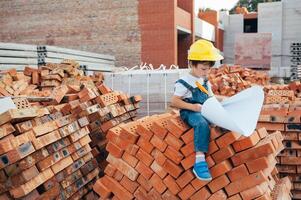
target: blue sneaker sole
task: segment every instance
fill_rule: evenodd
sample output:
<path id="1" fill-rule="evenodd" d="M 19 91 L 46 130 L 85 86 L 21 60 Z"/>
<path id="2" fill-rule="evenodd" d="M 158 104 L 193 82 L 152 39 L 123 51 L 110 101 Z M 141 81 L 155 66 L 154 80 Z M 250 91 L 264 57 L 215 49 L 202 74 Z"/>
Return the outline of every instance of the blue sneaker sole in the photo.
<path id="1" fill-rule="evenodd" d="M 193 168 L 193 172 L 198 179 L 204 181 L 211 181 L 212 180 L 212 176 L 211 178 L 202 178 L 198 176 L 194 169 Z"/>

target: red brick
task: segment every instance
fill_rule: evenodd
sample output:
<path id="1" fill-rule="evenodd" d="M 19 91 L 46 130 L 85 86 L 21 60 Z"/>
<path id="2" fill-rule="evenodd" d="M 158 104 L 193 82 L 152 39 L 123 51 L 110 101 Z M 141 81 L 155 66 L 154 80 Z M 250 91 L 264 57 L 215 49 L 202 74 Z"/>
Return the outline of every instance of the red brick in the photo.
<path id="1" fill-rule="evenodd" d="M 102 179 L 98 179 L 100 180 L 97 180 L 93 187 L 93 190 L 103 199 L 105 199 L 109 197 L 111 193 L 111 191 L 102 183 Z"/>
<path id="2" fill-rule="evenodd" d="M 176 178 L 180 175 L 183 170 L 180 166 L 175 164 L 171 161 L 168 159 L 167 158 L 163 166 L 163 167 L 169 174 L 175 178 Z"/>
<path id="3" fill-rule="evenodd" d="M 230 197 L 226 200 L 242 200 L 241 196 L 238 194 L 235 195 Z"/>
<path id="4" fill-rule="evenodd" d="M 139 160 L 137 158 L 126 152 L 125 152 L 122 157 L 123 160 L 128 163 L 131 167 L 135 167 L 137 164 Z"/>
<path id="5" fill-rule="evenodd" d="M 270 142 L 263 144 L 244 151 L 237 154 L 232 157 L 231 158 L 232 161 L 235 167 L 239 165 L 255 159 L 265 156 L 267 156 L 275 151 L 273 144 Z"/>
<path id="6" fill-rule="evenodd" d="M 36 137 L 42 135 L 43 135 L 50 132 L 55 130 L 59 128 L 55 122 L 56 121 L 51 121 L 47 122 L 41 125 L 33 127 L 33 132 L 34 132 Z"/>
<path id="7" fill-rule="evenodd" d="M 211 128 L 210 131 L 210 141 L 216 140 L 218 138 L 224 134 L 218 129 L 220 128 L 214 127 L 216 128 Z"/>
<path id="8" fill-rule="evenodd" d="M 114 196 L 110 199 L 113 200 L 122 200 L 116 196 Z"/>
<path id="9" fill-rule="evenodd" d="M 103 84 L 99 85 L 97 87 L 101 93 L 102 94 L 106 94 L 112 92 L 112 90 L 108 87 Z"/>
<path id="10" fill-rule="evenodd" d="M 259 142 L 260 138 L 256 131 L 250 136 L 248 137 L 242 137 L 237 141 L 232 144 L 235 151 L 235 152 L 239 152 L 245 150 L 254 146 Z"/>
<path id="11" fill-rule="evenodd" d="M 256 198 L 256 200 L 270 200 L 270 196 L 269 193 L 266 193 L 260 197 Z"/>
<path id="12" fill-rule="evenodd" d="M 195 151 L 194 148 L 194 143 L 193 141 L 189 143 L 182 147 L 180 150 L 185 157 L 189 156 L 189 155 Z"/>
<path id="13" fill-rule="evenodd" d="M 121 185 L 131 193 L 133 194 L 138 187 L 139 185 L 136 181 L 132 181 L 125 176 L 123 176 L 122 180 L 120 182 Z"/>
<path id="14" fill-rule="evenodd" d="M 225 175 L 223 175 L 215 179 L 208 184 L 208 186 L 211 192 L 214 193 L 219 190 L 223 188 L 229 184 L 230 182 L 227 176 Z"/>
<path id="15" fill-rule="evenodd" d="M 149 180 L 153 173 L 153 171 L 147 166 L 140 161 L 135 168 L 145 179 Z"/>
<path id="16" fill-rule="evenodd" d="M 188 130 L 189 128 L 186 123 L 181 120 L 180 117 L 176 117 L 178 118 L 171 119 L 167 121 L 167 125 L 166 127 L 170 133 L 171 133 L 178 138 L 180 138 L 184 132 Z"/>
<path id="17" fill-rule="evenodd" d="M 288 165 L 300 165 L 301 161 L 301 157 L 280 157 L 280 160 L 281 164 Z"/>
<path id="18" fill-rule="evenodd" d="M 206 158 L 207 164 L 209 168 L 213 167 L 215 164 L 215 163 L 211 156 L 207 156 Z"/>
<path id="19" fill-rule="evenodd" d="M 167 190 L 163 193 L 162 198 L 162 200 L 178 200 L 178 197 L 172 194 L 171 191 Z"/>
<path id="20" fill-rule="evenodd" d="M 138 159 L 142 162 L 147 166 L 150 166 L 154 159 L 153 157 L 143 150 L 141 149 L 139 149 L 136 155 L 137 159 Z"/>
<path id="21" fill-rule="evenodd" d="M 177 164 L 181 164 L 180 163 L 182 160 L 184 156 L 178 151 L 169 146 L 168 146 L 164 153 L 165 156 Z"/>
<path id="22" fill-rule="evenodd" d="M 167 134 L 167 135 L 164 140 L 165 140 L 165 141 L 168 145 L 172 147 L 176 150 L 178 150 L 182 147 L 184 143 L 179 139 L 175 137 L 175 136 L 171 134 Z"/>
<path id="23" fill-rule="evenodd" d="M 150 191 L 152 189 L 152 185 L 150 184 L 149 180 L 146 179 L 142 176 L 144 175 L 139 175 L 139 176 L 137 180 L 137 181 L 143 188 L 144 189 L 147 191 Z"/>
<path id="24" fill-rule="evenodd" d="M 212 177 L 215 178 L 224 174 L 228 172 L 232 169 L 231 163 L 227 160 L 224 161 L 212 167 L 210 170 Z"/>
<path id="25" fill-rule="evenodd" d="M 163 140 L 168 132 L 168 130 L 163 127 L 158 120 L 157 122 L 155 121 L 152 126 L 151 129 L 152 132 L 158 137 Z M 161 119 L 161 123 L 163 121 L 165 121 L 165 119 Z"/>
<path id="26" fill-rule="evenodd" d="M 158 149 L 162 152 L 164 152 L 167 147 L 167 144 L 165 142 L 155 135 L 154 135 L 150 141 L 152 145 Z"/>
<path id="27" fill-rule="evenodd" d="M 181 161 L 181 164 L 185 170 L 189 169 L 190 168 L 194 165 L 195 161 L 195 153 L 193 153 Z"/>
<path id="28" fill-rule="evenodd" d="M 109 93 L 99 96 L 94 100 L 102 106 L 103 107 L 107 107 L 105 106 L 111 105 L 118 102 L 118 94 L 117 94 L 113 92 Z"/>
<path id="29" fill-rule="evenodd" d="M 133 195 L 129 192 L 117 182 L 117 181 L 110 177 L 106 176 L 105 175 L 102 179 L 103 184 L 108 188 L 110 188 L 114 194 L 115 195 L 120 199 L 123 199 L 128 200 L 133 199 Z"/>
<path id="30" fill-rule="evenodd" d="M 147 127 L 142 124 L 138 124 L 140 125 L 137 125 L 137 131 L 136 129 L 137 135 L 138 133 L 141 137 L 139 138 L 142 138 L 147 141 L 149 141 L 152 136 L 153 136 L 153 132 L 150 131 Z"/>
<path id="31" fill-rule="evenodd" d="M 183 143 L 187 144 L 193 141 L 194 139 L 194 131 L 192 127 L 191 129 L 190 129 L 185 133 L 181 136 L 181 139 L 185 142 Z"/>
<path id="32" fill-rule="evenodd" d="M 242 198 L 247 200 L 248 199 L 254 199 L 263 195 L 264 195 L 264 194 L 269 188 L 268 183 L 264 182 L 259 185 L 257 185 L 254 187 L 241 192 L 240 194 Z"/>
<path id="33" fill-rule="evenodd" d="M 215 194 L 212 194 L 208 200 L 227 200 L 227 196 L 223 190 L 218 190 L 220 191 L 213 193 Z"/>
<path id="34" fill-rule="evenodd" d="M 245 190 L 253 187 L 263 182 L 267 181 L 267 180 L 263 173 L 261 171 L 250 175 L 231 183 L 227 186 L 225 188 L 226 191 L 229 197 L 235 194 Z"/>
<path id="35" fill-rule="evenodd" d="M 161 194 L 166 190 L 166 186 L 165 185 L 161 179 L 158 175 L 154 173 L 150 179 L 150 182 L 154 189 Z"/>
<path id="36" fill-rule="evenodd" d="M 100 125 L 100 127 L 102 131 L 102 132 L 106 132 L 110 129 L 117 125 L 118 123 L 119 122 L 115 119 L 111 119 L 111 120 L 105 122 Z M 124 138 L 126 136 L 123 136 L 123 140 Z M 130 140 L 127 141 L 131 142 Z"/>
<path id="37" fill-rule="evenodd" d="M 121 158 L 122 155 L 124 151 L 119 147 L 113 143 L 112 142 L 108 142 L 106 148 L 107 151 L 115 157 L 117 158 Z"/>
<path id="38" fill-rule="evenodd" d="M 161 194 L 158 192 L 153 188 L 148 192 L 148 199 L 150 200 L 154 200 L 161 199 Z"/>
<path id="39" fill-rule="evenodd" d="M 124 161 L 121 159 L 116 158 L 109 154 L 107 158 L 107 161 L 115 167 L 126 176 L 131 180 L 134 181 L 136 180 L 138 176 L 138 172 Z M 137 165 L 136 168 L 137 170 Z M 140 171 L 139 173 L 141 173 Z"/>
<path id="40" fill-rule="evenodd" d="M 163 165 L 165 162 L 167 158 L 166 157 L 166 156 L 157 149 L 154 149 L 151 154 L 159 165 L 163 166 Z"/>
<path id="41" fill-rule="evenodd" d="M 130 154 L 134 156 L 134 154 L 135 156 L 138 150 L 139 150 L 139 146 L 135 145 L 136 144 L 131 144 L 130 146 L 129 144 L 125 151 Z"/>
<path id="42" fill-rule="evenodd" d="M 195 192 L 195 190 L 192 186 L 191 184 L 188 184 L 182 191 L 178 193 L 178 196 L 183 200 L 189 199 Z"/>
<path id="43" fill-rule="evenodd" d="M 215 162 L 217 164 L 233 156 L 234 154 L 234 152 L 231 146 L 227 146 L 227 147 L 222 148 L 213 154 L 211 156 Z"/>
<path id="44" fill-rule="evenodd" d="M 15 130 L 14 126 L 13 126 L 9 123 L 7 123 L 0 126 L 0 139 L 10 134 L 11 132 L 12 134 Z"/>
<path id="45" fill-rule="evenodd" d="M 201 200 L 206 200 L 210 198 L 211 194 L 207 188 L 208 187 L 203 187 L 202 189 L 197 192 L 192 196 L 191 197 L 190 199 L 193 200 L 198 200 L 203 199 Z"/>
<path id="46" fill-rule="evenodd" d="M 271 131 L 277 131 L 277 130 L 281 131 L 285 131 L 285 125 L 281 123 L 273 123 L 263 122 L 259 122 L 257 125 L 257 129 L 265 128 L 266 130 Z M 258 131 L 259 133 L 259 130 Z"/>
<path id="47" fill-rule="evenodd" d="M 121 129 L 120 134 L 120 138 L 128 141 L 132 144 L 136 144 L 139 137 L 139 135 L 137 135 L 135 130 L 134 129 L 135 124 L 130 124 L 132 123 L 134 122 L 132 122 L 123 126 L 120 126 Z"/>
<path id="48" fill-rule="evenodd" d="M 159 165 L 156 161 L 153 161 L 153 162 L 150 167 L 155 173 L 159 175 L 162 180 L 167 174 L 167 173 L 163 168 L 163 167 Z"/>
<path id="49" fill-rule="evenodd" d="M 197 178 L 195 178 L 191 183 L 194 188 L 198 191 L 199 190 L 204 186 L 208 184 L 208 181 L 202 181 Z"/>
<path id="50" fill-rule="evenodd" d="M 272 164 L 269 162 L 270 158 L 269 160 L 270 155 L 269 157 L 264 157 L 258 158 L 254 160 L 252 160 L 246 163 L 246 165 L 250 173 L 253 173 L 267 168 Z M 271 154 L 273 160 L 275 160 L 275 158 Z"/>
<path id="51" fill-rule="evenodd" d="M 195 175 L 190 171 L 192 170 L 188 170 L 184 172 L 176 181 L 178 185 L 182 188 L 183 188 L 195 178 Z"/>
<path id="52" fill-rule="evenodd" d="M 217 144 L 219 148 L 222 148 L 227 146 L 235 142 L 241 135 L 237 133 L 231 132 L 227 132 L 216 140 L 216 144 Z"/>
<path id="53" fill-rule="evenodd" d="M 181 188 L 178 185 L 175 180 L 172 176 L 168 175 L 163 181 L 164 183 L 171 192 L 172 194 L 176 195 L 180 192 Z"/>
<path id="54" fill-rule="evenodd" d="M 111 177 L 113 176 L 116 170 L 116 169 L 113 165 L 109 164 L 108 164 L 105 169 L 104 172 L 105 174 Z"/>
<path id="55" fill-rule="evenodd" d="M 135 191 L 134 196 L 135 198 L 141 200 L 149 200 L 148 196 L 147 195 L 147 191 L 146 191 L 142 188 L 140 187 Z"/>
<path id="56" fill-rule="evenodd" d="M 215 141 L 211 141 L 209 144 L 208 148 L 208 152 L 207 155 L 210 155 L 214 153 L 219 150 L 218 146 L 216 145 Z"/>
<path id="57" fill-rule="evenodd" d="M 227 174 L 229 178 L 231 181 L 232 182 L 233 182 L 246 176 L 250 174 L 249 173 L 248 170 L 244 164 L 241 165 L 234 168 L 229 172 Z"/>
<path id="58" fill-rule="evenodd" d="M 124 176 L 123 173 L 118 170 L 116 170 L 113 177 L 116 181 L 120 182 Z"/>
<path id="59" fill-rule="evenodd" d="M 141 137 L 140 137 L 138 141 L 137 145 L 146 152 L 150 154 L 154 147 L 150 142 L 145 139 Z"/>

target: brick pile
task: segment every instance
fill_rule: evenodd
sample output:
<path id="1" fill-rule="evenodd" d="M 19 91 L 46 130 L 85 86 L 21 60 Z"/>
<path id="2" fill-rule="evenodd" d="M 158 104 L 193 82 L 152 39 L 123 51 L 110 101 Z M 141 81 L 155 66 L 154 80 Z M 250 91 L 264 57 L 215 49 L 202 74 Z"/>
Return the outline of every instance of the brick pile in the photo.
<path id="1" fill-rule="evenodd" d="M 61 195 L 61 199 L 74 198 L 80 198 L 83 192 L 92 186 L 89 182 L 97 176 L 99 172 L 96 161 L 93 157 L 89 143 L 91 141 L 87 124 L 79 122 L 71 115 L 64 116 L 60 113 L 56 113 L 50 114 L 47 109 L 25 108 L 27 109 L 11 110 L 0 115 L 1 122 L 0 161 L 1 187 L 0 192 L 3 199 L 17 198 L 34 199 L 53 198 Z M 18 121 L 28 119 L 24 123 Z"/>
<path id="2" fill-rule="evenodd" d="M 92 76 L 83 76 L 83 71 L 79 69 L 79 64 L 73 60 L 64 60 L 59 64 L 52 63 L 48 63 L 44 66 L 41 66 L 40 69 L 33 68 L 26 66 L 23 72 L 18 72 L 14 69 L 6 70 L 1 72 L 0 85 L 0 96 L 23 96 L 30 97 L 28 96 L 41 97 L 50 97 L 54 99 L 54 102 L 50 102 L 53 104 L 57 104 L 61 101 L 63 97 L 68 98 L 68 100 L 72 100 L 72 96 L 76 98 L 76 95 L 71 93 L 76 93 L 80 91 L 83 86 L 88 87 L 86 88 L 95 87 L 94 83 L 102 83 L 104 77 L 100 74 Z"/>
<path id="3" fill-rule="evenodd" d="M 295 93 L 294 91 L 289 88 L 289 85 L 267 85 L 264 87 L 265 95 L 265 100 L 264 104 L 286 104 L 292 102 L 296 100 Z"/>
<path id="4" fill-rule="evenodd" d="M 109 163 L 105 169 L 105 175 L 96 182 L 93 188 L 102 199 L 143 199 L 147 200 L 170 199 L 203 199 L 218 200 L 255 199 L 259 200 L 272 199 L 289 199 L 290 182 L 286 179 L 278 180 L 275 157 L 283 148 L 281 132 L 277 131 L 269 135 L 264 128 L 257 129 L 250 137 L 244 137 L 232 132 L 216 128 L 211 128 L 211 136 L 208 153 L 206 157 L 213 179 L 210 183 L 198 180 L 193 173 L 192 169 L 195 159 L 193 140 L 193 130 L 189 127 L 174 113 L 166 113 L 147 117 L 125 124 L 120 125 L 109 130 L 107 134 L 109 156 L 106 158 Z"/>
<path id="5" fill-rule="evenodd" d="M 301 199 L 300 175 L 301 171 L 301 161 L 300 157 L 301 149 L 300 143 L 301 139 L 300 135 L 301 131 L 301 105 L 299 101 L 295 101 L 288 104 L 276 104 L 264 105 L 259 120 L 258 127 L 265 127 L 268 132 L 273 132 L 276 130 L 280 130 L 284 138 L 283 142 L 285 149 L 278 155 L 277 159 L 278 161 L 277 168 L 280 174 L 280 177 L 288 176 L 291 180 L 293 184 L 292 189 L 293 199 Z"/>
<path id="6" fill-rule="evenodd" d="M 107 141 L 105 137 L 107 130 L 121 123 L 132 121 L 135 118 L 141 96 L 130 97 L 120 92 L 113 91 L 102 83 L 102 78 L 101 74 L 90 77 L 82 76 L 74 63 L 67 69 L 74 69 L 69 71 L 65 69 L 58 74 L 62 79 L 59 86 L 57 80 L 51 85 L 41 84 L 46 80 L 51 80 L 42 75 L 44 70 L 50 68 L 51 64 L 41 68 L 38 72 L 39 81 L 33 82 L 34 73 L 31 68 L 26 68 L 26 72 L 19 73 L 14 70 L 10 70 L 2 74 L 1 83 L 6 87 L 0 87 L 5 92 L 4 96 L 19 95 L 24 95 L 24 99 L 13 99 L 19 109 L 10 110 L 0 115 L 0 199 L 20 198 L 25 199 L 94 199 L 95 195 L 91 190 L 96 177 L 103 174 L 104 168 L 107 164 L 106 158 L 107 154 L 106 148 L 111 149 L 110 145 L 106 145 Z M 51 91 L 51 102 L 33 103 L 27 100 L 27 95 L 39 97 L 48 96 Z M 18 81 L 22 81 L 33 89 L 24 92 L 23 88 L 13 87 Z M 54 71 L 58 68 L 57 64 L 53 64 L 53 70 L 48 69 L 52 79 L 58 79 Z M 7 90 L 10 86 L 14 91 Z"/>
<path id="7" fill-rule="evenodd" d="M 234 66 L 222 65 L 221 67 L 217 68 L 212 68 L 211 70 L 208 78 L 212 84 L 212 89 L 215 95 L 231 96 L 245 89 L 250 87 L 255 84 L 260 85 L 265 85 L 268 83 L 269 79 L 268 75 L 266 73 L 249 69 L 250 68 L 246 68 L 239 66 Z"/>

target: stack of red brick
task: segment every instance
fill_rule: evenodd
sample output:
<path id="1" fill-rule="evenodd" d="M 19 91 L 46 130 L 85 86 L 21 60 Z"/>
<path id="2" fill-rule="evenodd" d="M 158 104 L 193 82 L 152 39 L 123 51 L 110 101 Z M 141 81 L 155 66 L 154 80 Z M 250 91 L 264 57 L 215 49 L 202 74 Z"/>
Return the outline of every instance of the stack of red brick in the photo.
<path id="1" fill-rule="evenodd" d="M 284 104 L 295 101 L 295 94 L 293 90 L 290 90 L 289 86 L 287 85 L 268 85 L 264 87 L 265 93 L 265 104 Z"/>
<path id="2" fill-rule="evenodd" d="M 32 95 L 43 96 L 51 91 L 52 102 L 36 103 L 29 103 L 26 99 L 14 100 L 20 109 L 10 110 L 0 115 L 0 199 L 22 198 L 27 199 L 49 199 L 53 198 L 64 199 L 94 199 L 94 194 L 91 190 L 96 177 L 102 172 L 107 163 L 105 159 L 107 155 L 105 148 L 107 142 L 105 136 L 107 130 L 121 123 L 131 121 L 135 118 L 141 96 L 129 97 L 123 93 L 112 91 L 101 83 L 101 76 L 86 77 L 79 74 L 71 76 L 72 69 L 69 73 L 65 70 L 59 75 L 62 79 L 61 85 L 51 86 L 41 86 L 42 79 L 34 86 L 33 81 L 33 71 L 32 77 L 10 70 L 1 77 L 2 91 L 11 91 L 4 88 L 14 88 L 11 92 L 3 95 L 19 95 L 15 92 L 18 87 L 13 87 L 20 79 L 28 84 L 36 87 L 36 89 L 29 90 L 23 95 Z M 41 74 L 45 68 L 38 72 L 38 77 L 41 78 Z M 49 106 L 40 107 L 41 104 Z M 27 67 L 27 71 L 32 70 Z M 96 81 L 100 83 L 95 85 Z"/>
<path id="3" fill-rule="evenodd" d="M 83 76 L 83 72 L 78 68 L 79 64 L 72 60 L 65 60 L 59 64 L 49 63 L 37 69 L 29 67 L 25 67 L 25 70 L 22 72 L 18 72 L 14 69 L 7 70 L 0 72 L 0 96 L 22 96 L 47 97 L 51 97 L 55 100 L 50 103 L 59 103 L 61 99 L 60 98 L 64 97 L 70 100 L 77 95 L 71 94 L 79 92 L 82 86 L 88 87 L 93 87 L 95 83 L 100 83 L 103 81 L 103 77 L 101 74 L 92 76 Z M 56 94 L 60 91 L 59 95 Z"/>
<path id="4" fill-rule="evenodd" d="M 96 160 L 93 157 L 89 143 L 91 141 L 87 122 L 78 120 L 71 115 L 64 116 L 59 112 L 50 114 L 47 109 L 42 109 L 26 108 L 28 109 L 10 110 L 0 115 L 1 126 L 0 157 L 0 178 L 1 186 L 0 191 L 1 195 L 1 199 L 19 198 L 32 199 L 41 199 L 54 198 L 60 195 L 60 198 L 65 199 L 71 198 L 78 199 L 90 188 L 93 183 L 89 183 L 98 175 L 99 171 Z M 18 121 L 28 119 L 24 123 Z"/>
<path id="5" fill-rule="evenodd" d="M 212 84 L 212 89 L 214 93 L 214 94 L 218 95 L 231 96 L 245 89 L 250 87 L 255 84 L 260 85 L 266 85 L 268 82 L 269 78 L 266 73 L 253 70 L 239 66 L 232 66 L 224 65 L 218 68 L 212 68 L 209 75 L 209 79 Z"/>
<path id="6" fill-rule="evenodd" d="M 105 175 L 94 184 L 94 191 L 98 193 L 101 199 L 143 199 L 147 200 L 170 199 L 202 199 L 219 200 L 228 199 L 232 200 L 241 199 L 255 199 L 259 200 L 276 199 L 290 199 L 290 183 L 288 179 L 278 180 L 277 175 L 275 156 L 283 149 L 281 133 L 277 131 L 269 135 L 264 128 L 258 129 L 249 137 L 244 137 L 235 133 L 215 128 L 211 128 L 211 138 L 209 146 L 209 151 L 206 157 L 213 179 L 210 183 L 198 180 L 193 173 L 192 169 L 195 159 L 193 140 L 193 131 L 175 114 L 168 113 L 144 118 L 110 129 L 107 135 L 108 143 L 107 149 L 109 153 L 107 160 L 109 164 L 105 169 Z"/>
<path id="7" fill-rule="evenodd" d="M 279 154 L 277 168 L 280 174 L 280 177 L 289 176 L 293 183 L 292 192 L 294 199 L 300 199 L 301 197 L 300 175 L 301 171 L 301 158 L 300 160 L 301 152 L 301 147 L 300 143 L 301 139 L 301 106 L 300 101 L 295 101 L 288 104 L 272 104 L 264 106 L 259 120 L 258 127 L 264 127 L 270 132 L 277 130 L 281 131 L 284 138 L 283 142 L 285 149 Z"/>

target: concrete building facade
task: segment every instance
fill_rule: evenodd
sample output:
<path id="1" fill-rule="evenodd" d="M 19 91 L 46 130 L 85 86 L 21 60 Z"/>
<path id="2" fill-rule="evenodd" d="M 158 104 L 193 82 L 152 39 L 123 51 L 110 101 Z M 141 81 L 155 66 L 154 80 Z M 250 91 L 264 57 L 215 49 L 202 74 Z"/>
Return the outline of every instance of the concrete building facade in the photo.
<path id="1" fill-rule="evenodd" d="M 254 15 L 253 19 L 257 20 L 257 33 L 272 33 L 272 54 L 270 75 L 278 77 L 290 77 L 291 73 L 291 64 L 292 66 L 290 47 L 292 43 L 301 43 L 301 0 L 283 0 L 280 2 L 276 2 L 260 3 L 258 6 L 258 16 Z M 230 15 L 226 12 L 221 12 L 220 18 L 224 26 L 224 47 L 225 63 L 234 63 L 234 48 L 235 34 L 245 33 L 246 19 L 248 17 L 241 14 Z"/>

